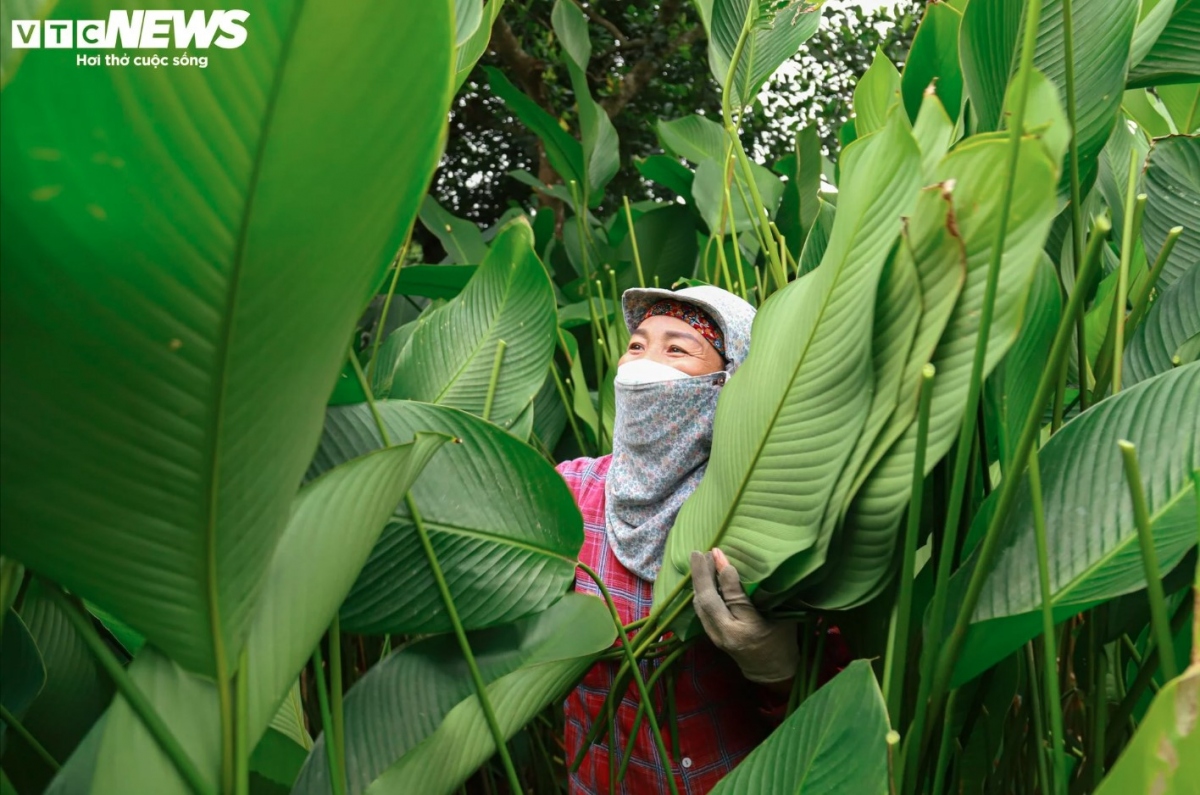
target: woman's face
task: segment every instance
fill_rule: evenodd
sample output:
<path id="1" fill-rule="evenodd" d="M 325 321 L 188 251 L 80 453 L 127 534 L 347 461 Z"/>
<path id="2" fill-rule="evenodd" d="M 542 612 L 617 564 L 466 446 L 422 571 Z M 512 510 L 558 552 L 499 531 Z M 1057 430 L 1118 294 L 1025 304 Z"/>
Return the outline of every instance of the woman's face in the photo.
<path id="1" fill-rule="evenodd" d="M 641 359 L 647 359 L 673 367 L 691 376 L 699 376 L 724 370 L 723 359 L 713 346 L 685 321 L 665 315 L 654 315 L 644 320 L 632 334 L 628 349 L 618 361 L 618 365 Z"/>

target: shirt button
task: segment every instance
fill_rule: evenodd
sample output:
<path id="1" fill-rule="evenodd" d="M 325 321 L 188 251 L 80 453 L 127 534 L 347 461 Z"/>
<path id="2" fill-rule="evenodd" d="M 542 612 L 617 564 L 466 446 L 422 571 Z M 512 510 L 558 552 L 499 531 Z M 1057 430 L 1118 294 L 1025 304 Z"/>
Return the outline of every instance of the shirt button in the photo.
<path id="1" fill-rule="evenodd" d="M 684 757 L 681 761 L 681 765 L 684 769 L 688 769 L 692 767 L 692 760 L 688 757 Z"/>

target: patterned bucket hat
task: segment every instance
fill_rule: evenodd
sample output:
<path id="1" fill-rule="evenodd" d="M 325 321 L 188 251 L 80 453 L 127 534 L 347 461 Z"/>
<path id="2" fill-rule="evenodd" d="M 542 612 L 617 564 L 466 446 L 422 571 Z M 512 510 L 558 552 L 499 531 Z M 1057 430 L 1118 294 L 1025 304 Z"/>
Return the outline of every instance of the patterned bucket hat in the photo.
<path id="1" fill-rule="evenodd" d="M 622 305 L 627 327 L 631 333 L 636 329 L 652 306 L 661 300 L 673 300 L 693 305 L 701 309 L 720 327 L 723 337 L 724 356 L 726 363 L 725 371 L 732 375 L 744 360 L 749 348 L 753 318 L 756 310 L 745 300 L 723 289 L 708 284 L 674 291 L 660 288 L 634 288 L 626 290 L 622 296 Z"/>

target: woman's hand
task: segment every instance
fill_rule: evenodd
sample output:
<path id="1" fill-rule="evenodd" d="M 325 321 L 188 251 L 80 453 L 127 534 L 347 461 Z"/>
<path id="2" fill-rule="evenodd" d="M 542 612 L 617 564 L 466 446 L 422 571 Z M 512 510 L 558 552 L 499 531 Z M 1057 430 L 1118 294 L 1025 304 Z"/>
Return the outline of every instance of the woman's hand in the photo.
<path id="1" fill-rule="evenodd" d="M 694 593 L 694 608 L 707 634 L 717 646 L 732 657 L 748 680 L 764 684 L 784 682 L 795 676 L 800 657 L 794 622 L 771 622 L 762 617 L 754 607 L 741 586 L 737 571 L 718 548 L 709 553 L 691 552 L 690 562 Z"/>

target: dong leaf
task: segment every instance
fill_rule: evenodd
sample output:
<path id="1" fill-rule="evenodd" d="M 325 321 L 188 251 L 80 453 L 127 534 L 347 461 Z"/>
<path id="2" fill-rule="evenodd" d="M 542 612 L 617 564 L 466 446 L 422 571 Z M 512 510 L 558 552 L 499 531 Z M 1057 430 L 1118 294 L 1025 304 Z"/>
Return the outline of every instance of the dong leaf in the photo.
<path id="1" fill-rule="evenodd" d="M 720 124 L 704 117 L 695 114 L 677 119 L 657 122 L 656 129 L 661 143 L 664 149 L 697 165 L 707 159 L 724 161 L 729 143 L 725 130 Z"/>
<path id="2" fill-rule="evenodd" d="M 345 720 L 348 793 L 379 792 L 451 792 L 494 753 L 494 742 L 475 697 L 469 673 L 456 639 L 449 635 L 413 642 L 371 669 L 348 694 L 345 705 Z M 596 654 L 611 645 L 616 633 L 603 602 L 591 596 L 571 594 L 549 609 L 521 621 L 471 634 L 470 643 L 498 720 L 506 735 L 512 735 L 553 699 L 561 695 L 591 664 Z M 320 737 L 297 781 L 294 795 L 314 795 L 330 791 L 325 736 Z"/>
<path id="3" fill-rule="evenodd" d="M 446 251 L 449 262 L 461 265 L 477 264 L 483 260 L 487 253 L 488 249 L 480 230 L 473 222 L 457 218 L 447 211 L 431 196 L 426 196 L 419 213 L 420 222 L 439 239 Z"/>
<path id="4" fill-rule="evenodd" d="M 552 466 L 527 445 L 482 420 L 452 409 L 405 401 L 381 401 L 375 405 L 393 443 L 404 441 L 423 429 L 441 432 L 459 439 L 433 459 L 411 490 L 465 627 L 472 629 L 494 626 L 546 608 L 565 593 L 574 577 L 575 561 L 583 541 L 581 516 L 565 484 Z M 340 611 L 343 626 L 353 632 L 414 634 L 450 631 L 451 626 L 408 510 L 399 504 Z M 378 431 L 369 406 L 349 406 L 331 409 L 309 476 L 380 446 Z"/>
<path id="5" fill-rule="evenodd" d="M 390 395 L 395 398 L 410 399 L 450 406 L 482 416 L 492 394 L 490 421 L 508 428 L 540 388 L 554 349 L 555 299 L 548 275 L 534 252 L 531 226 L 522 218 L 509 223 L 495 238 L 486 257 L 462 293 L 441 308 L 431 312 L 415 331 L 400 357 Z M 494 390 L 491 380 L 500 341 L 506 342 Z"/>
<path id="6" fill-rule="evenodd" d="M 1096 791 L 1097 795 L 1122 795 L 1135 792 L 1158 793 L 1185 793 L 1200 780 L 1200 756 L 1195 753 L 1200 734 L 1200 665 L 1193 665 L 1180 676 L 1165 684 L 1158 693 L 1134 735 Z"/>
<path id="7" fill-rule="evenodd" d="M 750 231 L 758 221 L 757 211 L 751 201 L 751 195 L 746 181 L 739 169 L 735 169 L 735 175 L 731 180 L 721 160 L 709 159 L 701 162 L 696 170 L 692 193 L 697 208 L 712 234 Z M 773 217 L 783 195 L 783 183 L 766 168 L 752 162 L 751 171 L 768 214 Z M 726 211 L 725 194 L 727 188 L 730 195 L 729 212 Z"/>
<path id="8" fill-rule="evenodd" d="M 455 70 L 454 93 L 458 93 L 479 59 L 484 53 L 491 38 L 492 27 L 503 6 L 504 0 L 490 0 L 482 10 L 480 22 L 466 41 L 459 42 L 455 56 Z M 456 5 L 460 2 L 475 2 L 475 0 L 456 0 Z"/>
<path id="9" fill-rule="evenodd" d="M 1133 32 L 1138 13 L 1138 0 L 1073 0 L 1076 129 L 1083 185 L 1087 185 L 1095 169 L 1094 159 L 1107 140 L 1118 113 L 1125 84 Z M 1003 121 L 1002 111 L 1006 87 L 1016 68 L 1019 30 L 1022 26 L 1022 0 L 998 0 L 967 5 L 959 37 L 966 88 L 978 116 L 979 130 L 1000 129 Z M 1058 90 L 1065 105 L 1065 58 L 1064 54 L 1062 0 L 1050 0 L 1043 5 L 1033 63 Z"/>
<path id="10" fill-rule="evenodd" d="M 1056 620 L 1062 620 L 1089 607 L 1146 587 L 1132 505 L 1116 440 L 1124 438 L 1136 444 L 1158 560 L 1163 571 L 1170 571 L 1196 542 L 1197 504 L 1190 473 L 1200 464 L 1200 364 L 1191 364 L 1149 379 L 1105 399 L 1064 426 L 1039 452 L 1052 599 Z M 1028 477 L 1023 479 L 1012 510 L 1001 527 L 999 554 L 986 578 L 955 676 L 957 682 L 967 681 L 1042 631 L 1038 579 L 1028 575 L 1038 568 Z M 974 556 L 952 577 L 949 604 L 955 605 L 974 569 Z M 987 521 L 990 514 L 986 504 L 975 521 Z"/>
<path id="11" fill-rule="evenodd" d="M 810 275 L 775 292 L 756 315 L 750 354 L 736 376 L 725 386 L 717 407 L 712 458 L 697 490 L 684 505 L 667 541 L 663 567 L 655 584 L 656 602 L 666 599 L 687 571 L 690 551 L 721 545 L 747 581 L 761 580 L 789 556 L 815 543 L 826 502 L 865 422 L 870 401 L 870 317 L 881 270 L 916 196 L 920 154 L 906 124 L 897 114 L 883 131 L 862 139 L 844 152 L 838 210 L 823 261 Z"/>
<path id="12" fill-rule="evenodd" d="M 853 96 L 853 105 L 856 134 L 861 137 L 881 129 L 886 125 L 889 112 L 900 102 L 901 75 L 881 49 L 876 51 L 872 64 L 856 84 Z"/>
<path id="13" fill-rule="evenodd" d="M 1144 191 L 1148 195 L 1142 229 L 1147 258 L 1151 262 L 1155 261 L 1170 229 L 1175 226 L 1183 226 L 1183 231 L 1171 252 L 1157 285 L 1161 290 L 1200 264 L 1200 136 L 1172 136 L 1154 141 L 1144 175 Z"/>
<path id="14" fill-rule="evenodd" d="M 938 97 L 932 93 L 926 93 L 923 97 L 913 128 L 913 134 L 917 141 L 922 153 L 922 174 L 925 182 L 935 180 L 937 168 L 952 143 L 955 131 L 955 127 Z"/>
<path id="15" fill-rule="evenodd" d="M 712 790 L 712 795 L 738 795 L 822 793 L 883 793 L 888 791 L 888 749 L 886 737 L 890 728 L 885 704 L 869 662 L 857 660 L 802 703 L 796 711 Z"/>
<path id="16" fill-rule="evenodd" d="M 113 692 L 111 681 L 55 602 L 47 598 L 40 582 L 35 579 L 28 587 L 23 600 L 21 616 L 45 666 L 45 684 L 23 715 L 18 713 L 24 726 L 57 761 L 66 760 L 108 705 Z M 54 773 L 18 734 L 6 731 L 3 766 L 21 792 L 42 792 Z M 7 689 L 9 676 L 6 669 L 3 680 Z M 9 643 L 7 631 L 3 643 Z"/>
<path id="17" fill-rule="evenodd" d="M 39 694 L 46 681 L 46 670 L 41 653 L 26 624 L 14 609 L 10 608 L 4 616 L 4 630 L 0 640 L 0 704 L 12 714 L 20 716 Z"/>
<path id="18" fill-rule="evenodd" d="M 252 748 L 272 724 L 314 648 L 332 620 L 391 511 L 423 467 L 448 438 L 425 433 L 412 443 L 365 455 L 329 471 L 303 487 L 294 502 L 292 515 L 266 578 L 263 597 L 247 643 L 247 743 Z M 118 695 L 53 783 L 50 792 L 151 792 L 161 795 L 191 792 L 124 698 Z M 213 682 L 185 671 L 148 644 L 128 668 L 129 674 L 211 785 L 217 781 L 221 767 L 219 697 Z"/>
<path id="19" fill-rule="evenodd" d="M 228 677 L 246 640 L 262 585 L 301 476 L 319 435 L 323 411 L 362 308 L 400 246 L 434 167 L 449 97 L 453 26 L 448 2 L 349 9 L 342 3 L 317 0 L 305 3 L 249 3 L 246 44 L 217 53 L 205 70 L 77 69 L 72 58 L 51 49 L 32 51 L 0 98 L 5 123 L 0 134 L 0 171 L 3 175 L 2 318 L 3 535 L 0 549 L 123 620 L 191 671 Z"/>
<path id="20" fill-rule="evenodd" d="M 1200 332 L 1200 264 L 1193 267 L 1161 293 L 1131 337 L 1125 350 L 1122 386 L 1128 386 L 1172 369 L 1174 356 L 1181 346 Z"/>
<path id="21" fill-rule="evenodd" d="M 752 104 L 762 85 L 782 63 L 796 54 L 800 46 L 816 32 L 820 23 L 820 7 L 808 0 L 792 0 L 768 5 L 755 0 L 699 0 L 702 18 L 708 30 L 710 69 L 718 84 L 724 88 L 732 70 L 730 103 L 735 107 Z M 737 46 L 748 17 L 758 13 L 758 18 L 749 20 L 750 29 L 739 55 Z"/>
<path id="22" fill-rule="evenodd" d="M 959 61 L 958 43 L 962 14 L 947 3 L 930 3 L 913 39 L 910 52 L 905 61 L 901 82 L 904 105 L 910 119 L 916 123 L 927 90 L 932 90 L 940 100 L 952 124 L 957 122 L 962 105 L 963 91 L 963 76 Z"/>
<path id="23" fill-rule="evenodd" d="M 1200 0 L 1175 0 L 1174 8 L 1168 21 L 1146 53 L 1129 73 L 1128 88 L 1174 84 L 1196 81 L 1200 76 L 1200 55 L 1195 44 L 1200 38 Z"/>
<path id="24" fill-rule="evenodd" d="M 960 238 L 966 260 L 966 282 L 930 361 L 935 366 L 926 457 L 926 473 L 948 452 L 957 436 L 970 378 L 989 263 L 992 257 L 1001 210 L 1009 142 L 991 137 L 961 144 L 947 156 L 938 172 L 941 180 L 954 182 L 950 195 L 956 222 L 954 233 Z M 916 443 L 916 424 L 909 419 L 904 431 L 867 475 L 847 512 L 841 551 L 835 568 L 826 576 L 820 603 L 824 607 L 857 605 L 887 584 L 896 541 L 910 494 Z M 1001 262 L 984 374 L 990 373 L 1016 338 L 1033 274 L 1054 213 L 1057 172 L 1039 141 L 1027 138 L 1021 146 Z M 933 256 L 957 256 L 957 242 L 948 238 Z"/>

